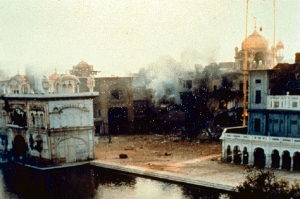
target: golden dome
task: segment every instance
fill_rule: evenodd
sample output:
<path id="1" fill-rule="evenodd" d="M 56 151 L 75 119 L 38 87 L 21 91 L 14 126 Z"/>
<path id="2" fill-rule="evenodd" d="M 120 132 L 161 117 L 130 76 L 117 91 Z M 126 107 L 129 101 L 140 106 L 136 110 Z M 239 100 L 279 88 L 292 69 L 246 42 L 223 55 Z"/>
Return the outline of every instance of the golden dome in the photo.
<path id="1" fill-rule="evenodd" d="M 49 79 L 52 83 L 53 82 L 61 75 L 57 73 L 56 69 L 55 68 L 55 73 L 50 76 L 49 75 Z"/>
<path id="2" fill-rule="evenodd" d="M 267 50 L 268 48 L 268 41 L 263 37 L 259 34 L 258 33 L 255 29 L 254 31 L 249 37 L 248 35 L 247 42 L 247 47 L 248 49 L 259 50 Z M 242 44 L 242 50 L 246 49 L 245 48 L 245 39 Z"/>

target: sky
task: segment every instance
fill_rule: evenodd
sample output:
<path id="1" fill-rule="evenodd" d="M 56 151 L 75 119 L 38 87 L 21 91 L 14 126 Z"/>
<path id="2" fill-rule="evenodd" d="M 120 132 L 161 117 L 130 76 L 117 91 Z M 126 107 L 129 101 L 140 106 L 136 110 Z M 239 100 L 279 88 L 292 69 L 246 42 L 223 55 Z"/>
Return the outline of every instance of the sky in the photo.
<path id="1" fill-rule="evenodd" d="M 106 1 L 100 0 L 12 0 L 0 0 L 0 68 L 10 76 L 25 73 L 25 67 L 29 67 L 33 70 L 44 75 L 51 75 L 56 68 L 59 73 L 65 73 L 82 60 L 94 66 L 95 70 L 102 71 L 102 75 L 116 75 L 121 76 L 137 72 L 163 56 L 170 56 L 187 68 L 193 68 L 194 64 L 206 65 L 212 62 L 221 62 L 234 61 L 234 50 L 236 46 L 240 49 L 246 34 L 246 0 L 125 0 Z M 300 16 L 299 12 L 300 6 L 300 0 L 275 0 L 276 16 L 276 44 L 280 39 L 284 44 L 284 61 L 293 62 L 295 53 L 300 51 Z M 273 32 L 274 23 L 273 0 L 248 0 L 248 36 L 252 33 L 256 23 L 257 31 L 269 41 L 269 46 L 273 45 Z M 258 30 L 262 26 L 262 31 Z"/>

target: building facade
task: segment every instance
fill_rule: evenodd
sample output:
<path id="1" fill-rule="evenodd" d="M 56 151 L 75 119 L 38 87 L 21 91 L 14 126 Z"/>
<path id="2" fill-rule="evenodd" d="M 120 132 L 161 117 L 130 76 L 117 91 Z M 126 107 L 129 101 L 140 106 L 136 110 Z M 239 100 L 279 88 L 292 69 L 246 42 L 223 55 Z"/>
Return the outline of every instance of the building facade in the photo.
<path id="1" fill-rule="evenodd" d="M 132 131 L 134 119 L 133 98 L 133 92 L 132 85 L 133 77 L 118 77 L 114 76 L 110 77 L 94 77 L 95 72 L 92 65 L 90 65 L 84 62 L 80 62 L 78 65 L 74 66 L 71 72 L 77 76 L 81 83 L 80 85 L 79 92 L 90 92 L 92 89 L 100 93 L 93 101 L 95 133 L 98 134 L 124 134 L 130 131 Z"/>
<path id="2" fill-rule="evenodd" d="M 274 63 L 274 62 L 281 63 L 284 57 L 283 51 L 284 49 L 284 45 L 281 40 L 277 43 L 275 47 L 270 47 L 269 44 L 268 40 L 258 33 L 258 32 L 255 25 L 253 33 L 250 35 L 243 41 L 241 45 L 241 49 L 239 51 L 238 47 L 235 47 L 235 69 L 238 70 L 244 70 L 244 63 L 246 48 L 248 53 L 247 56 L 247 69 L 256 69 L 269 68 L 273 67 Z"/>
<path id="3" fill-rule="evenodd" d="M 299 59 L 300 54 L 296 54 L 296 64 L 279 64 L 272 69 L 252 69 L 248 70 L 249 85 L 248 108 L 248 128 L 244 127 L 228 128 L 224 130 L 221 138 L 223 141 L 223 159 L 228 162 L 253 165 L 261 167 L 278 168 L 289 170 L 300 170 L 300 125 L 299 121 L 300 115 L 300 85 L 299 70 L 300 66 Z"/>
<path id="4" fill-rule="evenodd" d="M 70 75 L 61 75 L 51 76 L 51 80 L 45 76 L 40 77 L 28 75 L 23 76 L 18 74 L 2 84 L 1 95 L 1 111 L 0 128 L 1 144 L 0 149 L 2 158 L 8 155 L 14 157 L 15 160 L 31 164 L 37 166 L 49 166 L 90 160 L 94 158 L 94 138 L 93 107 L 93 98 L 100 94 L 96 92 L 79 93 L 79 87 L 80 83 L 77 77 Z"/>

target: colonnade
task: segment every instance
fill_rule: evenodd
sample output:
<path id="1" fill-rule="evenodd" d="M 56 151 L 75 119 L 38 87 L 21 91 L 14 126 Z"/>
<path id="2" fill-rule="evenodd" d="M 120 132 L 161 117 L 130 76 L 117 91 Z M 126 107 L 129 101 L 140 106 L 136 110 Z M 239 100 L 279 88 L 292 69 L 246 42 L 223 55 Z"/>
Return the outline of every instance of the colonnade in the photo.
<path id="1" fill-rule="evenodd" d="M 284 149 L 272 148 L 269 150 L 264 147 L 256 147 L 248 151 L 248 147 L 244 147 L 242 148 L 238 145 L 227 145 L 226 150 L 223 149 L 223 157 L 225 161 L 235 164 L 252 165 L 262 168 L 266 167 L 267 168 L 281 169 L 294 171 L 293 170 L 300 171 L 300 152 L 294 149 Z M 270 153 L 267 152 L 270 151 Z"/>

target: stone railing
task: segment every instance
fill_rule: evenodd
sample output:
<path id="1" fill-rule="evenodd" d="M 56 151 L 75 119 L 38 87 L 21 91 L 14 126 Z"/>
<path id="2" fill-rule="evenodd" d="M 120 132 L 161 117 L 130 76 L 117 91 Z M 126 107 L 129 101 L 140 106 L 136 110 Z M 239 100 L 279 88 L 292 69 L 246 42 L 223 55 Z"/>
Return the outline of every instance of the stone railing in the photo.
<path id="1" fill-rule="evenodd" d="M 279 137 L 267 136 L 249 135 L 242 134 L 230 133 L 230 130 L 231 129 L 225 129 L 222 134 L 221 139 L 232 139 L 239 140 L 256 141 L 261 141 L 273 143 L 284 143 L 295 144 L 299 144 L 300 146 L 300 138 Z M 225 132 L 228 131 L 229 131 L 229 132 Z"/>
<path id="2" fill-rule="evenodd" d="M 300 96 L 298 95 L 289 95 L 287 92 L 287 95 L 267 96 L 267 109 L 280 109 L 295 110 L 299 110 L 300 108 Z"/>

